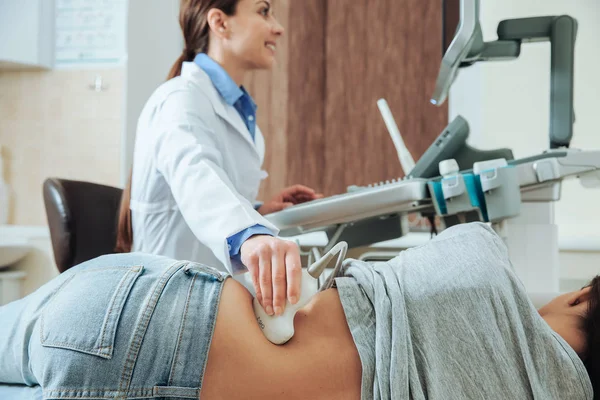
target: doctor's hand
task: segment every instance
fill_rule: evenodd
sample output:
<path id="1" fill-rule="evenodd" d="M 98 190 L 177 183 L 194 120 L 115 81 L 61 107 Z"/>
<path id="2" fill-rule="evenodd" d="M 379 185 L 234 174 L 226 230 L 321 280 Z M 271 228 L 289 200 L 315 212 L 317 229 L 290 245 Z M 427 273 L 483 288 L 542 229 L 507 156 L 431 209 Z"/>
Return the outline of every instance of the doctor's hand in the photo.
<path id="1" fill-rule="evenodd" d="M 269 201 L 264 203 L 257 211 L 262 215 L 268 214 L 282 210 L 293 205 L 302 203 L 324 197 L 322 196 L 324 195 L 316 193 L 314 189 L 298 184 L 293 186 L 292 186 L 285 189 L 272 199 Z"/>
<path id="2" fill-rule="evenodd" d="M 246 240 L 242 245 L 240 250 L 241 260 L 250 272 L 257 299 L 268 315 L 281 315 L 284 310 L 287 298 L 291 304 L 296 304 L 299 299 L 301 291 L 301 263 L 299 249 L 296 243 L 267 235 L 255 235 Z"/>

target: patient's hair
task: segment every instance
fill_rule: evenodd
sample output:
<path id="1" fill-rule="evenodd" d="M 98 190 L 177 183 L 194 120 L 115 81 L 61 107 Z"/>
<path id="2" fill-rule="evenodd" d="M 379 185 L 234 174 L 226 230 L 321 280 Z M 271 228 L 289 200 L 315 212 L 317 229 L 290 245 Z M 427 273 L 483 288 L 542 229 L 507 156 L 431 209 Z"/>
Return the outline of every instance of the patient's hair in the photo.
<path id="1" fill-rule="evenodd" d="M 582 328 L 585 335 L 586 346 L 582 358 L 592 384 L 595 400 L 600 400 L 600 275 L 594 278 L 588 286 L 592 286 L 588 303 L 588 311 L 583 319 Z"/>
<path id="2" fill-rule="evenodd" d="M 173 65 L 166 80 L 171 79 L 181 74 L 182 64 L 187 61 L 193 61 L 196 55 L 200 53 L 207 53 L 209 45 L 209 34 L 210 30 L 207 18 L 208 12 L 212 9 L 218 9 L 222 11 L 227 15 L 234 15 L 239 0 L 181 0 L 179 18 L 179 22 L 183 33 L 185 46 L 182 53 Z M 115 251 L 121 253 L 130 252 L 133 244 L 133 233 L 130 206 L 131 182 L 131 173 L 128 184 L 124 190 L 121 201 L 117 232 L 117 239 Z"/>

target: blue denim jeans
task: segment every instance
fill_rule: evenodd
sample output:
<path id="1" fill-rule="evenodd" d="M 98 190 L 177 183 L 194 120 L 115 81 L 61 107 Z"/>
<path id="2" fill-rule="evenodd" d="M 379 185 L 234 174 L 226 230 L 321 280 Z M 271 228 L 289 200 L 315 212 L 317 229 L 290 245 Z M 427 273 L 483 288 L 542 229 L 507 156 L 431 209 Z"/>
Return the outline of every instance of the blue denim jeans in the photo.
<path id="1" fill-rule="evenodd" d="M 222 287 L 228 275 L 206 265 L 143 254 L 134 253 L 103 256 L 71 268 L 30 295 L 0 308 L 0 382 L 8 385 L 0 387 L 0 399 L 23 385 L 39 390 L 26 389 L 34 399 L 41 389 L 44 399 L 198 399 L 215 324 Z"/>

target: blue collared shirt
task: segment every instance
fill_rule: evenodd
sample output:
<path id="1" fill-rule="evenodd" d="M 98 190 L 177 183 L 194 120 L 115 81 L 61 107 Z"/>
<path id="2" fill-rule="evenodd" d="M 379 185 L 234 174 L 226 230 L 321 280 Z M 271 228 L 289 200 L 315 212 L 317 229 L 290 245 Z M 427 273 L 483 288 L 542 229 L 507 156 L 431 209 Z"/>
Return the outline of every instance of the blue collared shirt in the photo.
<path id="1" fill-rule="evenodd" d="M 256 123 L 256 114 L 257 106 L 250 95 L 247 92 L 243 86 L 238 87 L 237 85 L 225 70 L 219 64 L 204 53 L 200 53 L 195 57 L 194 61 L 209 77 L 215 87 L 227 104 L 231 105 L 237 110 L 249 131 L 253 141 L 255 137 Z"/>
<path id="2" fill-rule="evenodd" d="M 232 106 L 238 111 L 248 130 L 253 141 L 255 140 L 256 118 L 256 111 L 257 107 L 252 98 L 247 92 L 243 86 L 238 87 L 231 77 L 219 64 L 204 53 L 200 53 L 195 57 L 194 61 L 209 77 L 215 87 L 226 103 Z M 273 236 L 273 232 L 259 223 L 228 238 L 227 239 L 229 253 L 231 258 L 239 261 L 240 256 L 239 254 L 242 244 L 249 238 L 254 235 L 263 234 Z"/>

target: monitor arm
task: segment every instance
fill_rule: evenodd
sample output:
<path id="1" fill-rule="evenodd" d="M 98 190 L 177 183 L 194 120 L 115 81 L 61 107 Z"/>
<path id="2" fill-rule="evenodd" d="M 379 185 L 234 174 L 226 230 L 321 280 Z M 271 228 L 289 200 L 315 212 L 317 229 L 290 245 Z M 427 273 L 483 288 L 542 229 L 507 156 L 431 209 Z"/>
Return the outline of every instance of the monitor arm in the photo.
<path id="1" fill-rule="evenodd" d="M 577 21 L 568 15 L 512 19 L 501 21 L 497 29 L 498 40 L 484 43 L 479 20 L 479 0 L 460 0 L 460 22 L 454 38 L 443 58 L 431 103 L 440 106 L 444 102 L 459 69 L 469 66 L 477 62 L 513 59 L 520 57 L 521 43 L 549 41 L 551 45 L 550 121 L 550 130 L 549 134 L 550 148 L 569 147 L 573 132 L 573 126 L 575 119 L 573 103 L 574 63 L 574 50 L 577 31 Z"/>
<path id="2" fill-rule="evenodd" d="M 578 25 L 575 19 L 567 15 L 559 16 L 538 17 L 506 20 L 501 22 L 498 27 L 498 35 L 499 41 L 514 41 L 520 43 L 550 41 L 551 45 L 551 72 L 550 95 L 550 148 L 569 147 L 573 132 L 573 125 L 575 121 L 574 104 L 574 51 Z"/>

